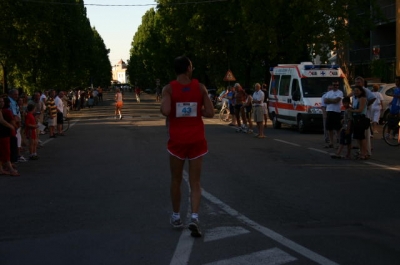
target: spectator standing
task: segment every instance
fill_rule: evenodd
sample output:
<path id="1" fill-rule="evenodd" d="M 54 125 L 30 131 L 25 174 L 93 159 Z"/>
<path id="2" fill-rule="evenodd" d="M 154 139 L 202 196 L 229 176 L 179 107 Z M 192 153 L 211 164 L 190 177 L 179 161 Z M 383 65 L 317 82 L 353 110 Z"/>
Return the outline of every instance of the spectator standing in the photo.
<path id="1" fill-rule="evenodd" d="M 333 138 L 334 134 L 334 131 L 336 131 L 336 137 L 339 137 L 339 132 L 341 128 L 341 101 L 343 97 L 343 94 L 341 90 L 339 90 L 339 83 L 336 81 L 332 83 L 333 87 L 331 91 L 327 92 L 323 102 L 326 104 L 326 111 L 327 115 L 326 122 L 326 129 L 328 130 L 329 134 L 330 143 L 325 148 L 334 148 L 334 142 Z"/>
<path id="2" fill-rule="evenodd" d="M 46 107 L 48 119 L 49 137 L 51 138 L 55 138 L 55 128 L 57 125 L 57 105 L 56 107 L 54 98 L 56 94 L 55 90 L 50 90 L 49 94 L 46 101 Z"/>
<path id="3" fill-rule="evenodd" d="M 15 127 L 4 119 L 2 111 L 0 111 L 0 175 L 4 175 L 19 176 L 19 172 L 14 169 L 13 168 L 11 162 L 10 139 L 10 135 L 15 135 Z M 2 110 L 3 110 L 4 106 L 4 99 L 0 97 L 0 110 Z M 6 166 L 8 170 L 4 169 L 3 166 Z"/>
<path id="4" fill-rule="evenodd" d="M 342 123 L 342 127 L 340 131 L 340 146 L 337 151 L 336 154 L 331 156 L 333 158 L 341 158 L 341 153 L 344 147 L 347 147 L 346 159 L 351 159 L 351 146 L 352 138 L 351 140 L 352 134 L 352 113 L 349 111 L 350 107 L 350 97 L 344 97 L 342 101 L 342 105 L 345 107 Z"/>
<path id="5" fill-rule="evenodd" d="M 234 87 L 233 86 L 229 92 L 228 91 L 227 97 L 229 106 L 229 110 L 232 118 L 232 122 L 228 125 L 231 126 L 236 126 L 237 124 L 235 113 L 235 98 L 236 88 Z"/>
<path id="6" fill-rule="evenodd" d="M 15 157 L 14 153 L 11 154 L 11 162 L 25 162 L 28 161 L 21 155 L 20 154 L 20 149 L 22 144 L 21 127 L 22 123 L 21 118 L 21 112 L 20 108 L 18 104 L 19 97 L 19 93 L 17 89 L 13 89 L 9 91 L 9 109 L 11 110 L 13 117 L 14 115 L 13 121 L 15 122 L 16 130 L 16 137 L 14 140 L 13 136 L 11 139 L 12 143 L 16 138 L 17 144 L 17 160 L 15 161 Z M 12 153 L 14 150 L 12 147 Z M 6 100 L 5 103 L 7 105 Z"/>
<path id="7" fill-rule="evenodd" d="M 49 92 L 50 91 L 45 90 L 47 91 L 43 91 L 43 92 L 40 96 L 40 101 L 42 101 L 44 105 L 45 105 Z"/>
<path id="8" fill-rule="evenodd" d="M 252 112 L 253 107 L 252 106 L 253 100 L 250 89 L 247 89 L 246 92 L 246 99 L 243 105 L 245 113 L 247 123 L 248 127 L 247 133 L 253 133 L 253 131 L 252 114 L 253 110 Z"/>
<path id="9" fill-rule="evenodd" d="M 99 85 L 98 90 L 98 94 L 99 102 L 103 102 L 103 90 Z"/>
<path id="10" fill-rule="evenodd" d="M 27 108 L 27 112 L 25 122 L 25 129 L 26 137 L 28 141 L 29 151 L 29 159 L 32 160 L 36 160 L 38 159 L 37 152 L 37 129 L 38 127 L 34 113 L 36 107 L 32 104 L 28 104 Z"/>
<path id="11" fill-rule="evenodd" d="M 400 76 L 396 76 L 395 81 L 396 87 L 394 88 L 393 97 L 392 101 L 389 104 L 389 112 L 390 110 L 388 117 L 389 133 L 384 137 L 392 137 L 392 129 L 393 131 L 395 127 L 396 129 L 396 122 L 398 121 L 400 113 Z"/>
<path id="12" fill-rule="evenodd" d="M 160 102 L 161 98 L 161 89 L 159 85 L 157 85 L 156 88 L 156 102 Z"/>
<path id="13" fill-rule="evenodd" d="M 246 130 L 245 125 L 246 123 L 244 114 L 243 103 L 246 97 L 245 92 L 242 87 L 239 83 L 236 83 L 234 86 L 236 91 L 235 94 L 235 114 L 238 130 L 237 128 L 237 132 L 239 132 L 245 130 Z M 241 121 L 241 117 L 243 120 L 243 125 L 242 127 Z"/>
<path id="14" fill-rule="evenodd" d="M 15 116 L 10 108 L 11 102 L 10 98 L 8 97 L 7 97 L 3 99 L 4 101 L 4 105 L 2 111 L 2 115 L 5 121 L 13 126 L 15 128 L 11 132 L 9 140 L 10 140 L 10 159 L 11 163 L 22 162 L 24 162 L 28 160 L 23 160 L 19 161 L 18 158 L 19 158 L 18 141 L 16 136 L 16 132 L 19 127 L 19 123 L 17 122 L 18 116 Z"/>
<path id="15" fill-rule="evenodd" d="M 367 87 L 367 82 L 361 77 L 359 76 L 355 78 L 355 85 L 357 86 L 361 86 L 363 89 L 365 93 L 367 100 L 367 110 L 366 117 L 371 120 L 370 113 L 370 107 L 374 102 L 376 100 L 375 96 Z M 370 128 L 371 127 L 367 128 L 365 133 L 366 137 L 366 146 L 368 154 L 368 156 L 371 156 L 372 155 L 371 146 L 371 132 Z"/>
<path id="16" fill-rule="evenodd" d="M 35 92 L 37 93 L 34 93 L 32 102 L 31 103 L 35 105 L 35 113 L 38 113 L 37 119 L 40 126 L 43 126 L 44 117 L 45 107 L 45 102 L 44 102 L 39 98 L 41 97 L 40 92 Z M 38 134 L 43 135 L 46 133 L 44 131 L 38 130 Z"/>
<path id="17" fill-rule="evenodd" d="M 175 228 L 179 228 L 183 226 L 180 216 L 181 192 L 181 185 L 185 160 L 189 159 L 189 181 L 191 193 L 191 220 L 188 227 L 191 231 L 191 236 L 196 237 L 201 237 L 199 225 L 199 213 L 201 194 L 201 189 L 200 180 L 203 157 L 208 151 L 207 144 L 202 116 L 210 118 L 214 117 L 214 109 L 205 86 L 192 78 L 193 66 L 191 61 L 186 56 L 176 57 L 174 62 L 175 70 L 177 76 L 176 80 L 172 81 L 163 88 L 160 112 L 169 120 L 168 125 L 169 132 L 168 149 L 170 155 L 171 185 L 170 189 L 173 213 L 170 219 L 171 225 Z"/>
<path id="18" fill-rule="evenodd" d="M 265 95 L 264 94 L 262 90 L 261 92 L 261 87 L 259 83 L 255 84 L 255 92 L 253 93 L 253 97 L 254 117 L 254 121 L 257 123 L 258 133 L 256 136 L 258 138 L 265 138 L 264 131 L 264 125 L 263 127 L 264 119 L 264 114 L 262 106 L 263 106 L 264 100 Z"/>
<path id="19" fill-rule="evenodd" d="M 88 95 L 87 93 L 88 101 L 88 107 L 91 108 L 94 106 L 94 99 L 93 92 L 92 90 L 88 90 Z"/>
<path id="20" fill-rule="evenodd" d="M 229 92 L 230 90 L 231 92 L 231 86 L 227 86 L 226 90 L 225 90 L 224 94 L 221 95 L 220 98 L 222 104 L 222 108 L 229 108 L 229 101 L 227 97 L 227 96 Z"/>
<path id="21" fill-rule="evenodd" d="M 328 144 L 330 143 L 330 140 L 328 131 L 326 128 L 326 116 L 327 118 L 326 109 L 326 105 L 324 101 L 327 94 L 327 93 L 333 89 L 333 86 L 331 85 L 329 85 L 327 89 L 327 92 L 325 92 L 321 98 L 321 106 L 323 121 L 324 139 L 325 143 Z"/>
<path id="22" fill-rule="evenodd" d="M 19 158 L 19 160 L 26 160 L 21 154 L 28 145 L 27 142 L 25 131 L 25 124 L 26 112 L 27 102 L 25 98 L 25 97 L 24 93 L 21 97 L 19 97 L 17 102 L 20 112 L 20 125 L 19 125 L 21 129 L 20 136 L 20 138 L 18 138 Z"/>
<path id="23" fill-rule="evenodd" d="M 264 100 L 263 105 L 264 119 L 264 125 L 265 129 L 267 127 L 268 115 L 268 94 L 267 85 L 265 84 L 263 84 L 261 89 L 264 94 Z"/>
<path id="24" fill-rule="evenodd" d="M 72 103 L 70 99 L 65 91 L 63 91 L 63 97 L 61 98 L 63 105 L 63 117 L 64 119 L 67 118 L 69 107 L 70 105 L 71 107 Z"/>
<path id="25" fill-rule="evenodd" d="M 380 88 L 378 84 L 374 84 L 373 87 L 372 92 L 374 95 L 376 99 L 372 104 L 371 107 L 371 114 L 370 114 L 372 125 L 372 130 L 374 134 L 377 134 L 378 133 L 377 128 L 377 126 L 379 123 L 381 112 L 383 108 L 383 103 L 382 105 L 383 98 L 380 92 L 379 93 L 379 88 Z"/>
<path id="26" fill-rule="evenodd" d="M 81 94 L 80 89 L 76 89 L 75 92 L 75 101 L 74 110 L 79 111 L 81 106 Z"/>
<path id="27" fill-rule="evenodd" d="M 122 118 L 122 114 L 123 100 L 123 96 L 119 88 L 116 88 L 116 93 L 114 98 L 116 103 L 115 104 L 115 119 L 117 119 L 117 115 L 119 115 L 119 120 L 123 119 Z"/>
<path id="28" fill-rule="evenodd" d="M 94 100 L 94 106 L 97 106 L 99 102 L 98 92 L 99 91 L 95 88 L 92 93 Z"/>
<path id="29" fill-rule="evenodd" d="M 64 116 L 63 118 L 64 104 L 62 99 L 64 96 L 64 94 L 61 90 L 58 95 L 56 97 L 54 101 L 56 107 L 57 115 L 56 113 L 57 127 L 57 132 L 58 136 L 64 136 L 63 129 L 63 124 Z"/>
<path id="30" fill-rule="evenodd" d="M 354 127 L 353 138 L 357 140 L 360 148 L 360 155 L 356 158 L 364 160 L 368 158 L 368 153 L 366 139 L 366 130 L 367 116 L 366 118 L 367 110 L 367 99 L 365 91 L 362 86 L 355 86 L 354 90 L 353 103 L 353 107 L 354 108 L 347 110 L 353 114 Z"/>

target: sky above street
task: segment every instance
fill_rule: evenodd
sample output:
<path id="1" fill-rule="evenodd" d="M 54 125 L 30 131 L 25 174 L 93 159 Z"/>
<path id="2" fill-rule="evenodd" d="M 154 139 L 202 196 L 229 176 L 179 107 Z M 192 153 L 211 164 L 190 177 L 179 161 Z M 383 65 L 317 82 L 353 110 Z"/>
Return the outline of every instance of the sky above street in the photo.
<path id="1" fill-rule="evenodd" d="M 154 0 L 85 0 L 84 2 L 87 10 L 87 16 L 89 19 L 92 27 L 95 27 L 103 39 L 107 49 L 110 49 L 109 59 L 112 65 L 114 65 L 121 59 L 127 62 L 130 56 L 129 53 L 133 37 L 141 23 L 143 14 L 144 15 L 149 9 L 157 7 Z"/>

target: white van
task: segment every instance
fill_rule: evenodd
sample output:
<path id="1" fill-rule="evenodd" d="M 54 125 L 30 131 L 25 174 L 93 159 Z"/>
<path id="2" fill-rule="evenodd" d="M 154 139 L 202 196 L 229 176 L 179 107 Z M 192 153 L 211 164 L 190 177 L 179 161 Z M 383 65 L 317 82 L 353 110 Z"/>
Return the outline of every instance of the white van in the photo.
<path id="1" fill-rule="evenodd" d="M 280 64 L 270 69 L 271 76 L 268 99 L 268 106 L 269 116 L 273 123 L 273 128 L 279 129 L 282 123 L 290 125 L 297 126 L 300 132 L 304 132 L 312 128 L 323 129 L 323 124 L 321 104 L 321 97 L 327 90 L 328 86 L 335 82 L 339 82 L 339 86 L 345 96 L 349 92 L 344 80 L 345 76 L 338 65 L 315 65 L 310 62 L 303 62 L 300 64 Z"/>

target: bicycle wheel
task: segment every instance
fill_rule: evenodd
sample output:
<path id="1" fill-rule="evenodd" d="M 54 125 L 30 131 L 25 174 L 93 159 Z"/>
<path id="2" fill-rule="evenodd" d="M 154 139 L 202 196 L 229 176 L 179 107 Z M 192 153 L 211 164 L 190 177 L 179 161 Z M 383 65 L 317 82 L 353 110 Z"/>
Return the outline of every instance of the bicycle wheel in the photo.
<path id="1" fill-rule="evenodd" d="M 398 141 L 399 133 L 399 125 L 395 126 L 395 128 L 391 130 L 389 127 L 389 123 L 387 121 L 383 127 L 383 138 L 386 143 L 391 146 L 399 146 L 400 144 Z"/>
<path id="2" fill-rule="evenodd" d="M 219 115 L 219 119 L 223 122 L 230 122 L 230 113 L 228 109 L 227 108 L 223 108 L 220 112 Z"/>
<path id="3" fill-rule="evenodd" d="M 64 132 L 68 131 L 70 123 L 69 124 L 69 119 L 68 118 L 64 120 L 63 123 L 63 132 Z"/>

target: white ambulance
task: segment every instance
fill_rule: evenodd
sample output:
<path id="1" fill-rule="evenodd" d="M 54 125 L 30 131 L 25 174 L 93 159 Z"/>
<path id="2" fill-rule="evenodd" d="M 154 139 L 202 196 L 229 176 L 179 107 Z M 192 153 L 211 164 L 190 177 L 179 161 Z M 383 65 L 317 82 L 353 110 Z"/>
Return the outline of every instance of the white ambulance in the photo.
<path id="1" fill-rule="evenodd" d="M 297 126 L 301 133 L 313 128 L 318 129 L 323 129 L 323 124 L 321 104 L 321 97 L 327 91 L 328 87 L 333 82 L 339 82 L 339 86 L 344 95 L 349 94 L 348 86 L 345 86 L 345 76 L 338 65 L 315 65 L 310 62 L 303 62 L 299 64 L 280 64 L 270 69 L 271 76 L 268 99 L 268 106 L 269 116 L 273 123 L 273 128 L 279 129 L 282 123 L 290 125 Z"/>

